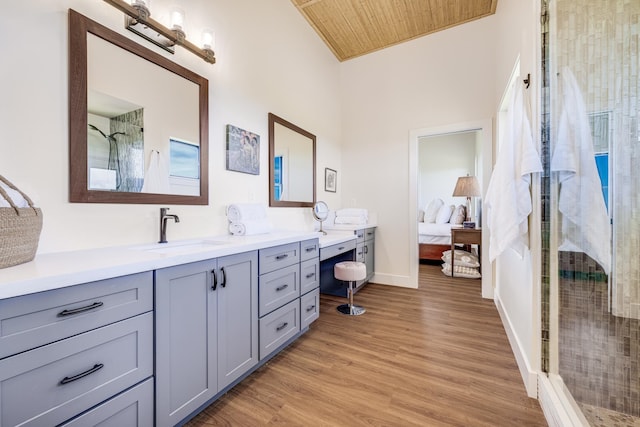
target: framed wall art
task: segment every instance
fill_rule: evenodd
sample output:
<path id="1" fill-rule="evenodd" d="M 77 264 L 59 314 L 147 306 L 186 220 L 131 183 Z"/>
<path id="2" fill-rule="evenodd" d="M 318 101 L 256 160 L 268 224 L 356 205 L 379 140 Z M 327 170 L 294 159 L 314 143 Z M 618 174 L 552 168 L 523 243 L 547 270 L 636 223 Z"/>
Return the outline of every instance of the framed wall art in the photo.
<path id="1" fill-rule="evenodd" d="M 260 175 L 260 136 L 256 134 L 231 125 L 227 125 L 226 146 L 226 169 L 229 170 L 256 175 Z"/>
<path id="2" fill-rule="evenodd" d="M 337 171 L 334 170 L 329 168 L 325 168 L 325 191 L 332 192 L 336 193 L 337 189 Z"/>

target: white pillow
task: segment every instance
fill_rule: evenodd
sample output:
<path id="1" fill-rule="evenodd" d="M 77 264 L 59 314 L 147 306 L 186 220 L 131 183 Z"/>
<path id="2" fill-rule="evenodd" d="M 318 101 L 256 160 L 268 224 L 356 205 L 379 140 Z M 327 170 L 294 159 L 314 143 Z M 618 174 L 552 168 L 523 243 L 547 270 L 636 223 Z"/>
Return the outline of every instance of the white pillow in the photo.
<path id="1" fill-rule="evenodd" d="M 443 205 L 438 212 L 435 221 L 436 224 L 443 224 L 448 223 L 455 208 L 455 206 L 453 205 Z"/>
<path id="2" fill-rule="evenodd" d="M 423 222 L 428 223 L 433 223 L 436 221 L 436 217 L 438 213 L 440 208 L 445 204 L 442 199 L 437 198 L 432 200 L 425 209 L 424 218 Z"/>

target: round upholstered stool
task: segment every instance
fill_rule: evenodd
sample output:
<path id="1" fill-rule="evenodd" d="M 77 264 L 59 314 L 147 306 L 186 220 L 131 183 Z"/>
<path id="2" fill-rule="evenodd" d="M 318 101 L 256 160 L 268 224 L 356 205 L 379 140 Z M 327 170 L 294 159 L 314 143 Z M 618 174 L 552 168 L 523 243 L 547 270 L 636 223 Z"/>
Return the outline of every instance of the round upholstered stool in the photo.
<path id="1" fill-rule="evenodd" d="M 353 304 L 353 297 L 355 282 L 366 278 L 366 267 L 364 263 L 361 262 L 345 261 L 334 264 L 334 275 L 336 279 L 349 282 L 348 293 L 348 303 L 338 306 L 337 309 L 340 313 L 347 315 L 362 315 L 366 310 L 364 307 Z"/>

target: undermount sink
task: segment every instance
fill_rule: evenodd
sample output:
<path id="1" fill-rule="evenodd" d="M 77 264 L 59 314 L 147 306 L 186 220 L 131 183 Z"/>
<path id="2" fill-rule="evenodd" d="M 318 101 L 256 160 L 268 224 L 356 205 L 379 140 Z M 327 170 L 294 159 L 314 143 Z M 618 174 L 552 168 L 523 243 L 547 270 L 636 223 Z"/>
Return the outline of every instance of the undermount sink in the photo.
<path id="1" fill-rule="evenodd" d="M 204 239 L 205 240 L 196 240 L 165 243 L 158 243 L 149 245 L 133 247 L 130 249 L 135 250 L 153 253 L 166 254 L 191 252 L 195 252 L 209 250 L 219 246 L 228 244 L 229 242 Z"/>

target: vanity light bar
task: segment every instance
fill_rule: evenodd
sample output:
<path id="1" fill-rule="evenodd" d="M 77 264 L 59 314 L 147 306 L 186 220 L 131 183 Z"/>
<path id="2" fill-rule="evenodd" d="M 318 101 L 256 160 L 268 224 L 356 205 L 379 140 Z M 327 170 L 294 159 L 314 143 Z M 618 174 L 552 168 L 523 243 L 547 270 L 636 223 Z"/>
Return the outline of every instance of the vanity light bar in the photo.
<path id="1" fill-rule="evenodd" d="M 208 62 L 212 64 L 216 63 L 215 55 L 212 49 L 208 48 L 200 48 L 184 38 L 184 32 L 170 29 L 160 23 L 151 17 L 147 9 L 139 9 L 122 0 L 103 0 L 107 3 L 121 11 L 127 15 L 126 27 L 130 30 L 164 49 L 174 54 L 173 46 L 179 45 Z"/>

